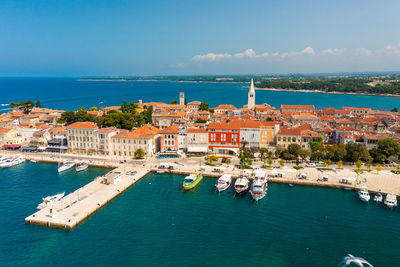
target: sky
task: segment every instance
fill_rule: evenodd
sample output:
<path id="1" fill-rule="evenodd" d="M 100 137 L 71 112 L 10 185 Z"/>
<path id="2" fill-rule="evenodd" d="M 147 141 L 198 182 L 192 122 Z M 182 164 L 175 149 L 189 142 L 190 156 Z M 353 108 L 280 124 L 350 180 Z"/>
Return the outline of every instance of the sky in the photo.
<path id="1" fill-rule="evenodd" d="M 400 71 L 400 0 L 350 0 L 320 1 L 296 0 L 201 0 L 161 1 L 147 0 L 143 1 L 66 0 L 50 1 L 34 0 L 0 0 L 0 76 L 90 76 L 240 74 L 265 74 L 351 72 Z"/>

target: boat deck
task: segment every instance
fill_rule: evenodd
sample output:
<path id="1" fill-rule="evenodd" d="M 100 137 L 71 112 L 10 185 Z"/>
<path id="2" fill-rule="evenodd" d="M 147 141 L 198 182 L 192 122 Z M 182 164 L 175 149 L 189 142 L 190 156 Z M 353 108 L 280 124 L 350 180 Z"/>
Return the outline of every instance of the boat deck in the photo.
<path id="1" fill-rule="evenodd" d="M 31 224 L 46 226 L 54 228 L 59 228 L 72 229 L 78 225 L 94 213 L 116 197 L 121 194 L 151 171 L 143 167 L 128 167 L 122 166 L 111 171 L 104 176 L 98 177 L 93 181 L 66 196 L 60 200 L 25 218 L 25 222 Z M 126 175 L 126 171 L 130 170 L 134 170 L 138 172 L 134 175 Z M 113 178 L 119 174 L 120 176 L 119 181 L 115 183 Z"/>

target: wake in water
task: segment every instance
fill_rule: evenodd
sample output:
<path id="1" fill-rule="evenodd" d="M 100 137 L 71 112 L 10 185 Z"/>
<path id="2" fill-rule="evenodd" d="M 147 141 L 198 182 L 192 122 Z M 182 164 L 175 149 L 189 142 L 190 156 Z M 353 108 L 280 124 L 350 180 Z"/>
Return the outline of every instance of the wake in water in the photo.
<path id="1" fill-rule="evenodd" d="M 353 255 L 349 254 L 347 255 L 349 256 L 344 257 L 342 261 L 339 263 L 338 267 L 352 266 L 369 267 L 373 267 L 373 265 L 368 262 L 364 259 L 359 257 L 354 257 Z"/>
<path id="2" fill-rule="evenodd" d="M 0 104 L 2 106 L 9 106 L 9 104 Z"/>

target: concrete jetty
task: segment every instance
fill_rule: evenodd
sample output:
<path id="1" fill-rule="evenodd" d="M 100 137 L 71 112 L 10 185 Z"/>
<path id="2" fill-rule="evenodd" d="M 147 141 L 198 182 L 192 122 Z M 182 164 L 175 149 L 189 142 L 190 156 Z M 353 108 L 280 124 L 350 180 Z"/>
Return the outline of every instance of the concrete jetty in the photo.
<path id="1" fill-rule="evenodd" d="M 150 172 L 150 169 L 140 166 L 131 167 L 125 166 L 121 166 L 111 171 L 104 176 L 96 177 L 93 181 L 70 194 L 58 201 L 48 206 L 25 218 L 26 223 L 45 226 L 55 228 L 59 228 L 72 229 L 78 225 L 109 202 L 118 196 Z M 125 173 L 134 169 L 137 173 L 133 175 Z"/>

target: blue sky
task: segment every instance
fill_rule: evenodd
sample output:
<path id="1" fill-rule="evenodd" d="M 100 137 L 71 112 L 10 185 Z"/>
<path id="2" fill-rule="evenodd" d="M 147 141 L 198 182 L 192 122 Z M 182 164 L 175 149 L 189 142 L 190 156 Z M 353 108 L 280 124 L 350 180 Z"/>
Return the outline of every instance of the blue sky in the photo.
<path id="1" fill-rule="evenodd" d="M 225 1 L 193 0 L 171 1 L 101 1 L 82 1 L 0 0 L 0 76 L 75 76 L 98 75 L 105 76 L 133 75 L 202 74 L 251 74 L 333 72 L 400 71 L 400 1 L 353 0 L 319 1 L 278 0 L 274 1 Z"/>

